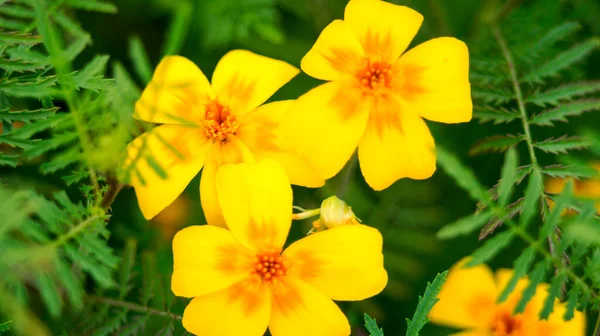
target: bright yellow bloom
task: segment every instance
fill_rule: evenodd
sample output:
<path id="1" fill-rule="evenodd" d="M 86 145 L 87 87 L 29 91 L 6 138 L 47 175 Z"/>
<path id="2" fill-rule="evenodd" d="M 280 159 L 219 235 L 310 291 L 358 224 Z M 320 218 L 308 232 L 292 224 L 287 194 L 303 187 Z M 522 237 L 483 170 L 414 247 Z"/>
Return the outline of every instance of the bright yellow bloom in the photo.
<path id="1" fill-rule="evenodd" d="M 177 233 L 173 241 L 174 267 L 171 286 L 175 295 L 193 298 L 183 314 L 183 325 L 191 333 L 206 336 L 238 335 L 261 336 L 268 327 L 273 336 L 327 336 L 350 335 L 350 329 L 347 319 L 332 300 L 363 300 L 380 292 L 387 284 L 387 274 L 383 267 L 382 238 L 378 230 L 362 225 L 350 225 L 313 234 L 293 243 L 281 252 L 291 226 L 292 191 L 285 173 L 277 162 L 266 160 L 259 163 L 230 165 L 223 166 L 218 173 L 216 181 L 224 217 L 230 230 L 209 225 L 188 227 Z"/>
<path id="2" fill-rule="evenodd" d="M 361 170 L 368 184 L 375 190 L 385 189 L 400 178 L 426 179 L 435 171 L 434 141 L 427 126 L 422 118 L 445 123 L 468 122 L 472 116 L 472 104 L 468 78 L 469 58 L 467 46 L 461 41 L 447 37 L 430 40 L 404 53 L 421 24 L 423 17 L 413 9 L 375 0 L 351 0 L 345 10 L 344 20 L 336 20 L 325 28 L 312 48 L 301 61 L 301 69 L 312 77 L 328 81 L 299 98 L 283 124 L 291 140 L 325 179 L 336 175 L 351 156 L 357 146 Z"/>
<path id="3" fill-rule="evenodd" d="M 549 194 L 558 194 L 562 192 L 565 187 L 568 180 L 571 180 L 573 184 L 573 195 L 586 199 L 596 200 L 595 207 L 600 215 L 600 177 L 595 177 L 595 178 L 579 180 L 558 178 L 551 178 L 545 181 L 545 191 Z M 600 162 L 590 164 L 592 167 L 600 172 Z M 554 203 L 549 200 L 551 207 Z M 570 213 L 567 209 L 564 213 Z"/>
<path id="4" fill-rule="evenodd" d="M 513 315 L 513 311 L 520 299 L 522 291 L 527 287 L 529 281 L 525 279 L 520 279 L 515 289 L 504 303 L 496 303 L 497 299 L 511 278 L 513 271 L 504 269 L 497 271 L 495 277 L 487 266 L 483 265 L 470 268 L 463 268 L 465 261 L 461 261 L 451 269 L 439 295 L 439 300 L 430 312 L 429 317 L 433 323 L 468 330 L 454 334 L 464 336 L 567 336 L 585 335 L 585 316 L 580 312 L 576 311 L 573 319 L 567 322 L 562 319 L 565 311 L 565 305 L 556 300 L 553 311 L 548 320 L 540 320 L 539 315 L 547 295 L 548 285 L 544 284 L 538 285 L 536 293 L 522 314 Z"/>
<path id="5" fill-rule="evenodd" d="M 317 177 L 307 163 L 298 156 L 291 153 L 281 139 L 280 120 L 292 104 L 293 100 L 274 102 L 261 106 L 273 93 L 299 73 L 298 69 L 282 61 L 272 59 L 243 50 L 235 50 L 226 54 L 217 65 L 210 84 L 200 69 L 192 61 L 180 56 L 167 56 L 159 64 L 151 80 L 136 105 L 135 118 L 150 122 L 164 124 L 137 138 L 128 146 L 125 166 L 135 165 L 136 173 L 132 174 L 130 182 L 135 189 L 141 210 L 147 219 L 152 218 L 177 198 L 193 178 L 204 167 L 200 183 L 201 201 L 208 224 L 224 225 L 218 201 L 215 177 L 220 166 L 229 163 L 249 162 L 265 158 L 275 158 L 284 168 L 293 184 L 317 188 L 323 184 L 323 179 Z M 156 174 L 149 157 L 164 169 L 168 175 L 165 180 Z"/>

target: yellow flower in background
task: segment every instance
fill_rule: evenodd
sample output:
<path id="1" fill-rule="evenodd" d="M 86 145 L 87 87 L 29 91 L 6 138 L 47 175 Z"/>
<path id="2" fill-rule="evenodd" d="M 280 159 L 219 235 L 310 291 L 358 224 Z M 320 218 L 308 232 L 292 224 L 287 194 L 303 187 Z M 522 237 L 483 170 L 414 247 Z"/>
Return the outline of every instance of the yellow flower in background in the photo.
<path id="1" fill-rule="evenodd" d="M 312 48 L 301 61 L 301 69 L 309 75 L 329 82 L 313 89 L 298 99 L 284 122 L 284 128 L 294 145 L 310 162 L 325 179 L 336 175 L 351 156 L 357 146 L 361 170 L 368 184 L 375 190 L 385 189 L 400 178 L 426 179 L 435 171 L 436 157 L 434 151 L 434 141 L 423 119 L 447 123 L 468 122 L 472 116 L 472 104 L 468 78 L 469 58 L 467 46 L 457 39 L 446 37 L 430 40 L 404 53 L 422 23 L 423 16 L 410 8 L 375 0 L 351 0 L 345 10 L 344 20 L 335 20 L 325 28 Z"/>
<path id="2" fill-rule="evenodd" d="M 379 293 L 387 284 L 387 274 L 383 267 L 382 237 L 376 229 L 362 225 L 349 225 L 313 234 L 295 242 L 283 251 L 283 247 L 291 226 L 292 192 L 287 176 L 279 164 L 270 159 L 254 164 L 226 165 L 219 170 L 216 181 L 224 217 L 230 230 L 209 225 L 188 227 L 177 233 L 173 241 L 174 267 L 171 286 L 174 295 L 193 298 L 183 313 L 183 326 L 191 333 L 206 336 L 239 335 L 262 336 L 268 327 L 273 336 L 334 336 L 350 334 L 350 327 L 345 316 L 332 300 L 352 301 L 365 299 Z"/>
<path id="3" fill-rule="evenodd" d="M 515 289 L 504 303 L 496 303 L 497 299 L 513 275 L 512 270 L 503 269 L 496 272 L 495 278 L 488 266 L 483 265 L 470 268 L 463 268 L 466 259 L 452 267 L 438 297 L 439 299 L 429 314 L 432 323 L 441 324 L 446 326 L 467 330 L 454 335 L 487 336 L 576 336 L 585 334 L 585 315 L 577 310 L 573 319 L 569 321 L 562 320 L 565 310 L 564 305 L 557 300 L 554 305 L 554 310 L 548 320 L 540 320 L 539 315 L 547 296 L 548 284 L 543 284 L 538 285 L 535 295 L 527 305 L 525 311 L 521 314 L 513 315 L 514 310 L 521 297 L 521 293 L 527 286 L 529 281 L 525 279 L 520 279 Z"/>
<path id="4" fill-rule="evenodd" d="M 597 177 L 579 180 L 558 178 L 550 178 L 545 181 L 545 191 L 549 194 L 558 194 L 562 192 L 569 180 L 573 181 L 573 194 L 578 197 L 586 199 L 596 200 L 595 207 L 600 215 L 600 177 Z M 590 166 L 600 172 L 600 162 L 593 162 Z M 549 200 L 551 207 L 554 203 Z M 565 213 L 569 213 L 569 210 L 565 210 Z"/>
<path id="5" fill-rule="evenodd" d="M 226 54 L 217 65 L 210 84 L 200 69 L 192 61 L 180 56 L 167 56 L 160 62 L 151 80 L 136 105 L 134 117 L 144 121 L 163 124 L 142 135 L 128 145 L 125 166 L 135 167 L 136 172 L 131 175 L 130 182 L 135 189 L 141 211 L 146 219 L 151 219 L 177 198 L 203 167 L 200 186 L 201 202 L 208 224 L 225 226 L 217 198 L 215 179 L 219 166 L 229 163 L 249 162 L 265 158 L 275 158 L 284 168 L 292 183 L 309 187 L 319 187 L 324 183 L 300 157 L 293 154 L 281 140 L 279 122 L 294 101 L 289 100 L 260 105 L 298 73 L 298 69 L 284 62 L 255 54 L 244 50 L 235 50 Z M 163 167 L 167 178 L 157 175 L 153 166 Z"/>

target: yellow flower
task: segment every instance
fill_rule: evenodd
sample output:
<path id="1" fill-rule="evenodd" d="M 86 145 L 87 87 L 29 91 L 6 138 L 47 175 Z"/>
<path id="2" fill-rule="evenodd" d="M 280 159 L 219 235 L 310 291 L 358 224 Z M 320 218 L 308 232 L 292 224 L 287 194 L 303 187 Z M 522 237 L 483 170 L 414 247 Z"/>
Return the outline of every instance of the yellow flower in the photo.
<path id="1" fill-rule="evenodd" d="M 319 187 L 324 183 L 301 158 L 291 153 L 281 139 L 279 124 L 282 117 L 292 104 L 292 100 L 274 102 L 261 106 L 273 93 L 299 73 L 298 69 L 282 61 L 272 59 L 243 50 L 235 50 L 226 54 L 217 65 L 210 84 L 200 69 L 192 61 L 180 56 L 167 56 L 159 64 L 151 80 L 136 105 L 134 117 L 148 122 L 164 124 L 137 138 L 128 146 L 125 166 L 135 167 L 137 172 L 131 175 L 131 183 L 135 189 L 140 207 L 146 219 L 151 219 L 177 198 L 193 178 L 204 167 L 200 183 L 201 201 L 208 224 L 224 225 L 215 189 L 215 177 L 220 166 L 227 163 L 250 162 L 264 158 L 274 158 L 283 166 L 293 184 L 311 187 Z M 165 170 L 167 178 L 163 179 L 155 173 L 156 163 Z"/>
<path id="2" fill-rule="evenodd" d="M 573 195 L 586 199 L 596 200 L 595 205 L 596 210 L 600 215 L 600 177 L 597 176 L 590 179 L 576 180 L 569 178 L 570 179 L 556 178 L 550 178 L 545 181 L 545 191 L 549 194 L 558 194 L 562 192 L 566 185 L 567 181 L 571 180 L 573 184 Z M 596 162 L 589 165 L 600 172 L 600 162 Z M 570 211 L 565 209 L 564 214 L 573 213 Z M 550 206 L 555 205 L 550 199 L 549 202 Z"/>
<path id="3" fill-rule="evenodd" d="M 466 330 L 454 335 L 485 336 L 576 336 L 585 334 L 585 316 L 580 312 L 576 311 L 573 319 L 569 321 L 562 320 L 565 310 L 565 306 L 556 299 L 553 312 L 547 320 L 540 320 L 539 315 L 547 295 L 548 285 L 544 284 L 538 285 L 535 295 L 527 305 L 525 311 L 521 314 L 513 315 L 513 311 L 520 299 L 522 291 L 527 287 L 529 281 L 525 279 L 520 279 L 515 289 L 504 303 L 496 303 L 497 299 L 509 281 L 513 274 L 512 270 L 503 269 L 496 272 L 495 278 L 490 269 L 484 265 L 468 268 L 462 268 L 466 260 L 462 260 L 451 269 L 439 295 L 439 300 L 430 312 L 429 317 L 433 323 Z"/>
<path id="4" fill-rule="evenodd" d="M 225 165 L 218 172 L 216 181 L 224 217 L 230 230 L 210 225 L 188 227 L 177 233 L 173 241 L 174 267 L 171 286 L 174 295 L 193 298 L 183 313 L 183 325 L 189 332 L 203 336 L 242 335 L 263 335 L 268 327 L 273 336 L 326 336 L 349 335 L 350 329 L 347 319 L 332 300 L 363 300 L 380 292 L 387 284 L 387 274 L 383 267 L 382 238 L 378 230 L 362 225 L 350 225 L 313 234 L 293 243 L 281 252 L 291 226 L 292 191 L 285 173 L 277 163 L 270 159 L 253 164 Z"/>
<path id="5" fill-rule="evenodd" d="M 325 179 L 336 175 L 351 156 L 357 146 L 361 170 L 368 184 L 375 190 L 385 189 L 400 178 L 426 179 L 435 171 L 434 141 L 427 126 L 422 118 L 445 123 L 468 122 L 472 116 L 472 105 L 468 76 L 469 58 L 467 46 L 461 41 L 447 37 L 430 40 L 404 53 L 421 24 L 423 17 L 413 9 L 375 0 L 351 0 L 345 10 L 344 20 L 335 20 L 323 30 L 317 41 L 301 62 L 301 69 L 312 77 L 328 81 L 299 98 L 286 119 L 284 127 L 294 145 L 310 162 Z"/>

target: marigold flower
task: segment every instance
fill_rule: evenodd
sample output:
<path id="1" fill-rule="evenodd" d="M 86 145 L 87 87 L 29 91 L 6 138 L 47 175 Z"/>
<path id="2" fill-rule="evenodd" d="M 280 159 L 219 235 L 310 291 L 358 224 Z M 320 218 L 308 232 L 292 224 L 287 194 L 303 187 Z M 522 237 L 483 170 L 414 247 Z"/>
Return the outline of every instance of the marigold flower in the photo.
<path id="1" fill-rule="evenodd" d="M 347 319 L 332 300 L 361 300 L 378 294 L 387 284 L 387 274 L 383 267 L 382 236 L 376 229 L 363 225 L 349 225 L 313 234 L 293 243 L 282 252 L 291 225 L 292 191 L 285 172 L 275 161 L 267 160 L 257 163 L 226 165 L 219 170 L 216 181 L 224 217 L 230 230 L 208 225 L 187 227 L 176 234 L 173 242 L 174 266 L 171 287 L 175 295 L 193 298 L 183 313 L 183 325 L 190 332 L 200 335 L 263 335 L 268 327 L 273 336 L 289 336 L 350 335 L 350 329 Z"/>
<path id="2" fill-rule="evenodd" d="M 273 93 L 299 73 L 298 69 L 284 62 L 255 54 L 244 50 L 235 50 L 226 54 L 217 65 L 210 84 L 200 69 L 192 61 L 180 56 L 167 56 L 160 62 L 151 80 L 136 105 L 135 118 L 149 122 L 164 124 L 142 135 L 128 145 L 125 166 L 135 165 L 136 174 L 131 174 L 131 183 L 135 189 L 140 207 L 146 219 L 152 218 L 175 200 L 199 171 L 203 169 L 200 186 L 202 206 L 209 224 L 224 225 L 217 198 L 215 177 L 220 166 L 227 163 L 249 162 L 265 158 L 275 158 L 284 168 L 293 184 L 317 188 L 323 184 L 323 180 L 315 175 L 307 162 L 291 152 L 281 138 L 280 120 L 294 101 L 290 100 L 270 103 L 261 106 Z M 154 161 L 166 171 L 167 178 L 161 178 L 153 169 Z M 135 159 L 141 156 L 153 159 Z M 142 149 L 148 152 L 139 154 Z"/>
<path id="3" fill-rule="evenodd" d="M 497 303 L 497 299 L 512 277 L 513 271 L 505 269 L 497 271 L 495 277 L 487 266 L 483 265 L 470 268 L 462 268 L 466 260 L 462 260 L 451 269 L 439 295 L 439 300 L 430 312 L 429 317 L 433 323 L 466 330 L 455 335 L 490 336 L 560 336 L 564 335 L 575 336 L 585 334 L 585 315 L 576 310 L 574 318 L 569 321 L 563 321 L 565 306 L 557 300 L 554 305 L 554 310 L 548 320 L 540 320 L 539 315 L 547 296 L 548 284 L 542 284 L 538 285 L 535 295 L 527 305 L 525 311 L 520 314 L 513 314 L 515 308 L 521 297 L 521 293 L 527 286 L 530 281 L 520 278 L 515 289 L 503 303 Z"/>
<path id="4" fill-rule="evenodd" d="M 545 192 L 549 194 L 558 194 L 563 191 L 568 181 L 573 181 L 573 195 L 586 199 L 596 200 L 595 205 L 596 210 L 600 215 L 600 177 L 593 177 L 595 178 L 578 180 L 570 178 L 569 179 L 559 178 L 550 178 L 545 181 Z M 589 165 L 600 172 L 600 162 L 595 162 Z M 548 200 L 551 207 L 555 204 L 550 200 Z M 564 214 L 570 213 L 570 211 L 565 209 Z"/>
<path id="5" fill-rule="evenodd" d="M 472 104 L 468 78 L 469 58 L 467 46 L 457 39 L 446 37 L 430 40 L 404 53 L 422 23 L 423 16 L 410 8 L 375 0 L 351 0 L 346 7 L 343 20 L 335 20 L 323 30 L 313 47 L 302 60 L 301 69 L 309 75 L 329 82 L 313 89 L 298 99 L 284 122 L 286 133 L 294 143 L 294 147 L 301 151 L 324 178 L 329 178 L 337 174 L 351 156 L 357 146 L 361 170 L 368 184 L 375 190 L 385 189 L 400 178 L 426 179 L 435 171 L 434 141 L 423 119 L 447 123 L 468 122 L 472 116 Z"/>

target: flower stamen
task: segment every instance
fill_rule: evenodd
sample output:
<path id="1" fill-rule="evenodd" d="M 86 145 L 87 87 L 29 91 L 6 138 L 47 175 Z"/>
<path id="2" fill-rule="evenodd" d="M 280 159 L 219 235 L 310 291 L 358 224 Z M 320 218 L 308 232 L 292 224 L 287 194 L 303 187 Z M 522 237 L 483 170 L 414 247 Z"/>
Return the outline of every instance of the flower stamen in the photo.
<path id="1" fill-rule="evenodd" d="M 258 276 L 264 284 L 272 284 L 276 281 L 280 279 L 287 274 L 287 269 L 285 259 L 278 253 L 267 253 L 258 255 L 252 271 L 254 275 Z"/>
<path id="2" fill-rule="evenodd" d="M 522 323 L 521 319 L 513 315 L 506 311 L 502 311 L 495 315 L 492 321 L 491 329 L 494 336 L 501 336 L 518 335 L 521 329 Z"/>
<path id="3" fill-rule="evenodd" d="M 214 142 L 218 141 L 223 142 L 227 141 L 228 136 L 235 135 L 239 127 L 239 124 L 236 117 L 231 113 L 231 109 L 227 106 L 215 99 L 205 105 L 204 123 L 203 121 L 205 135 Z"/>
<path id="4" fill-rule="evenodd" d="M 375 62 L 365 57 L 359 71 L 356 73 L 356 77 L 363 88 L 369 91 L 373 91 L 382 88 L 390 88 L 392 81 L 391 71 L 392 65 L 386 62 L 376 61 Z"/>

